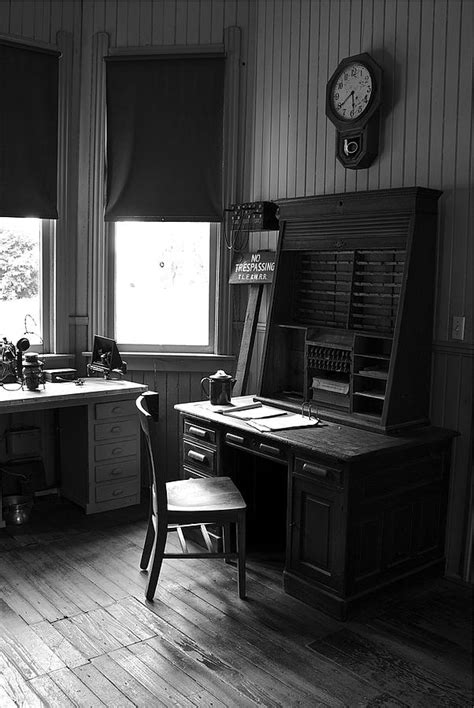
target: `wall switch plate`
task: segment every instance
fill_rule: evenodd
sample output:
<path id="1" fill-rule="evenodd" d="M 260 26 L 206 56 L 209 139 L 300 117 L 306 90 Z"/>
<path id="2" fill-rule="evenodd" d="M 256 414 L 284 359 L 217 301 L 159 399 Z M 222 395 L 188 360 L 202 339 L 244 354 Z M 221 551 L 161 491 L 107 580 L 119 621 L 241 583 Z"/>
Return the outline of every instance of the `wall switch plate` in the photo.
<path id="1" fill-rule="evenodd" d="M 452 339 L 460 340 L 462 341 L 464 340 L 465 320 L 465 316 L 453 316 L 452 323 Z"/>

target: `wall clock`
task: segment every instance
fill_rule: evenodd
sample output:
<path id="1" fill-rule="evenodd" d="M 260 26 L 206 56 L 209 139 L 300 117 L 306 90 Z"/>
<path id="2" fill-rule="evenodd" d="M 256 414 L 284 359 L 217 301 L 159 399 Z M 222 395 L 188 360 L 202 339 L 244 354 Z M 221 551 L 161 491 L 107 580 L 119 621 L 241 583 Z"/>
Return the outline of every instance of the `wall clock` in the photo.
<path id="1" fill-rule="evenodd" d="M 382 69 L 369 54 L 364 53 L 342 59 L 327 83 L 326 92 L 326 115 L 336 127 L 336 156 L 344 167 L 353 169 L 366 168 L 373 162 L 378 153 L 379 123 L 379 110 L 382 100 Z"/>

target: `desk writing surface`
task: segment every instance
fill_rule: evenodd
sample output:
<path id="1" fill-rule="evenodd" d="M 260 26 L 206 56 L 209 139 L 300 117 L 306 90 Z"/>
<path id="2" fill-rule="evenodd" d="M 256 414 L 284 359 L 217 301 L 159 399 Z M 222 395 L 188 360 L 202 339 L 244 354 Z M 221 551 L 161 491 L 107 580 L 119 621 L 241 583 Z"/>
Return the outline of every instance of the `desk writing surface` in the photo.
<path id="1" fill-rule="evenodd" d="M 72 382 L 52 383 L 48 382 L 34 391 L 19 388 L 15 390 L 13 386 L 0 387 L 0 414 L 11 413 L 17 411 L 38 410 L 85 404 L 94 399 L 112 399 L 132 395 L 137 396 L 148 388 L 144 385 L 122 380 L 110 380 L 92 378 L 84 380 L 84 384 L 79 386 Z"/>
<path id="2" fill-rule="evenodd" d="M 322 420 L 322 425 L 316 427 L 268 432 L 260 432 L 242 420 L 214 411 L 207 401 L 176 404 L 174 408 L 184 414 L 196 416 L 229 428 L 242 430 L 250 434 L 278 442 L 303 451 L 320 453 L 343 462 L 355 461 L 362 458 L 386 453 L 391 450 L 397 452 L 405 449 L 412 449 L 418 445 L 423 445 L 450 440 L 456 434 L 451 431 L 431 426 L 427 426 L 396 434 L 383 434 Z M 245 405 L 253 401 L 253 396 L 245 396 L 231 399 L 234 406 Z"/>

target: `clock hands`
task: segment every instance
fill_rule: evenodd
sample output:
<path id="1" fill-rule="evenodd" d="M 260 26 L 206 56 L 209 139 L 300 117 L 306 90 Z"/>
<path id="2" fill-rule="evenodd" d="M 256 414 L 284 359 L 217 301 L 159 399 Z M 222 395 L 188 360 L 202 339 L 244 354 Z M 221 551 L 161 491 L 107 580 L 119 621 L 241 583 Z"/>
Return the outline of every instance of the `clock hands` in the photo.
<path id="1" fill-rule="evenodd" d="M 339 108 L 343 108 L 342 107 L 350 97 L 352 100 L 352 107 L 354 110 L 354 90 L 352 90 L 344 100 L 339 104 Z"/>

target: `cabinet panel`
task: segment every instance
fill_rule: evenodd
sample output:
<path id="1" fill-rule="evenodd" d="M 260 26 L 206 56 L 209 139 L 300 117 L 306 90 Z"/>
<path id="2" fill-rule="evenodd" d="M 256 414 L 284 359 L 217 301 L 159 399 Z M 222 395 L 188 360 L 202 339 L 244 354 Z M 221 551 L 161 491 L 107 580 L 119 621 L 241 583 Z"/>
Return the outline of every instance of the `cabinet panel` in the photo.
<path id="1" fill-rule="evenodd" d="M 305 477 L 294 475 L 292 481 L 292 490 L 290 532 L 291 536 L 289 566 L 291 570 L 308 578 L 313 578 L 326 585 L 336 587 L 341 586 L 342 568 L 338 561 L 339 555 L 337 548 L 344 545 L 341 512 L 341 494 Z"/>

